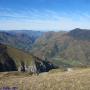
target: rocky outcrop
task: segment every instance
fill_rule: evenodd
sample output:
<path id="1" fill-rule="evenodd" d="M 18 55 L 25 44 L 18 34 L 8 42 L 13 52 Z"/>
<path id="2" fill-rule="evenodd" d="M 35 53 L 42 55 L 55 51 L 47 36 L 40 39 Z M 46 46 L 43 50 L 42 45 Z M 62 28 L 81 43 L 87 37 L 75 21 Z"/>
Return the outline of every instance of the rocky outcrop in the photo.
<path id="1" fill-rule="evenodd" d="M 20 66 L 19 68 L 18 66 L 18 71 L 21 72 L 28 72 L 31 73 L 29 72 L 33 73 L 37 73 L 48 72 L 49 70 L 57 68 L 57 67 L 50 62 L 48 61 L 42 60 L 37 57 L 34 56 L 33 64 L 34 63 L 33 65 L 26 66 L 23 61 Z"/>

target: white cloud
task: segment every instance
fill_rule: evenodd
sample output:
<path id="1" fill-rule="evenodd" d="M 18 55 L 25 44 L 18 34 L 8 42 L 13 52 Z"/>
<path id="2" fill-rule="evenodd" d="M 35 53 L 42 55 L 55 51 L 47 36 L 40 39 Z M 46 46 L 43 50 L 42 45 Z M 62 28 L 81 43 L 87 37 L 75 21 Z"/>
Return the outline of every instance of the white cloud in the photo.
<path id="1" fill-rule="evenodd" d="M 90 14 L 88 13 L 75 13 L 75 15 L 72 11 L 69 16 L 69 13 L 56 12 L 51 10 L 48 10 L 40 11 L 36 9 L 30 9 L 32 10 L 27 9 L 20 11 L 15 12 L 9 9 L 5 10 L 1 10 L 3 11 L 0 13 L 0 29 L 5 29 L 9 30 L 14 29 L 26 29 L 41 30 L 68 30 L 79 27 L 82 28 L 90 28 L 89 21 L 90 23 L 90 16 L 89 16 Z"/>

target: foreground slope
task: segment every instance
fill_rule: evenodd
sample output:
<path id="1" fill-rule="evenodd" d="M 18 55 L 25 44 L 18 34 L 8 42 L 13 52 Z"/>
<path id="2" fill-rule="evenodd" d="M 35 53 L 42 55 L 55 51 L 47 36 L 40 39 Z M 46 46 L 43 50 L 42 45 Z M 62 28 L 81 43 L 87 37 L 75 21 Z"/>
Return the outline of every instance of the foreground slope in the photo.
<path id="1" fill-rule="evenodd" d="M 62 72 L 42 74 L 38 76 L 22 76 L 14 75 L 12 71 L 12 73 L 0 73 L 0 85 L 1 89 L 3 87 L 7 87 L 7 86 L 11 88 L 13 87 L 17 87 L 17 90 L 90 90 L 90 69 L 81 69 L 83 70 L 78 70 L 70 72 Z"/>
<path id="2" fill-rule="evenodd" d="M 15 70 L 19 69 L 17 68 L 21 66 L 22 62 L 27 66 L 28 65 L 35 64 L 31 62 L 35 61 L 34 60 L 34 57 L 30 54 L 24 52 L 18 49 L 14 48 L 13 47 L 1 44 L 0 45 L 0 62 L 3 66 L 3 70 L 4 68 L 6 72 L 8 70 L 13 71 L 12 67 L 9 66 L 13 66 L 12 64 L 14 63 L 14 66 L 15 66 L 14 69 Z M 6 65 L 6 68 L 9 68 L 7 69 L 5 69 L 5 68 Z M 13 63 L 11 63 L 12 60 Z"/>
<path id="3" fill-rule="evenodd" d="M 43 72 L 48 71 L 53 68 L 54 68 L 53 64 L 51 64 L 51 63 L 47 61 L 43 61 L 43 60 L 37 57 L 32 55 L 32 54 L 25 52 L 21 50 L 7 45 L 1 44 L 0 45 L 0 71 L 12 71 L 23 70 L 24 71 L 29 70 L 29 71 L 33 69 L 34 71 L 35 69 L 34 73 L 35 72 L 39 71 L 37 72 Z"/>

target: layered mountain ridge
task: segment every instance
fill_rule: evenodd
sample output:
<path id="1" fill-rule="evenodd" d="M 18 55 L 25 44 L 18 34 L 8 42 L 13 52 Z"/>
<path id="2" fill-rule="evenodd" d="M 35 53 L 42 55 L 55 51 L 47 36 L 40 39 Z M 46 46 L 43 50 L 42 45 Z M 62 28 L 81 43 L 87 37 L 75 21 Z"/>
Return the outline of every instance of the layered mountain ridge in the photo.
<path id="1" fill-rule="evenodd" d="M 48 58 L 48 60 L 50 60 L 57 64 L 58 65 L 62 67 L 67 66 L 65 67 L 71 66 L 69 67 L 76 66 L 86 66 L 90 65 L 90 30 L 85 29 L 81 29 L 77 28 L 68 32 L 48 32 L 43 35 L 45 36 L 42 36 L 42 38 L 37 39 L 33 46 L 32 51 L 33 53 L 41 58 L 44 58 L 41 56 L 44 56 Z"/>
<path id="2" fill-rule="evenodd" d="M 31 49 L 32 45 L 35 41 L 35 40 L 43 35 L 43 32 L 38 31 L 34 31 L 30 30 L 31 31 L 27 30 L 15 30 L 13 31 L 0 31 L 0 42 L 4 43 L 17 48 L 21 49 L 25 51 L 27 51 Z"/>
<path id="3" fill-rule="evenodd" d="M 7 31 L 3 33 L 1 31 L 0 34 L 0 41 L 4 43 L 8 44 L 19 49 L 23 49 L 21 50 L 29 52 L 38 57 L 42 59 L 44 59 L 48 60 L 61 67 L 69 67 L 86 66 L 90 66 L 90 30 L 85 29 L 81 29 L 77 28 L 75 29 L 67 32 L 65 31 L 56 32 L 52 31 L 48 32 L 32 31 Z M 34 33 L 32 34 L 31 32 L 32 32 Z"/>

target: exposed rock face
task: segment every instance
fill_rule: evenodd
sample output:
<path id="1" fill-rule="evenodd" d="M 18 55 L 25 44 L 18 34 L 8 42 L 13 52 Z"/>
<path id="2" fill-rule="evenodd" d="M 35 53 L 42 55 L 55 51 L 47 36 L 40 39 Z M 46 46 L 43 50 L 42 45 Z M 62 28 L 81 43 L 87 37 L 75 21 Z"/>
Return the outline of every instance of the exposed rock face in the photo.
<path id="1" fill-rule="evenodd" d="M 19 72 L 22 72 L 20 71 L 25 72 L 30 72 L 35 73 L 48 72 L 49 70 L 57 68 L 57 67 L 53 65 L 53 64 L 48 61 L 42 60 L 37 57 L 34 57 L 33 63 L 35 64 L 28 66 L 27 66 L 23 63 L 21 63 L 21 65 L 18 69 Z"/>

